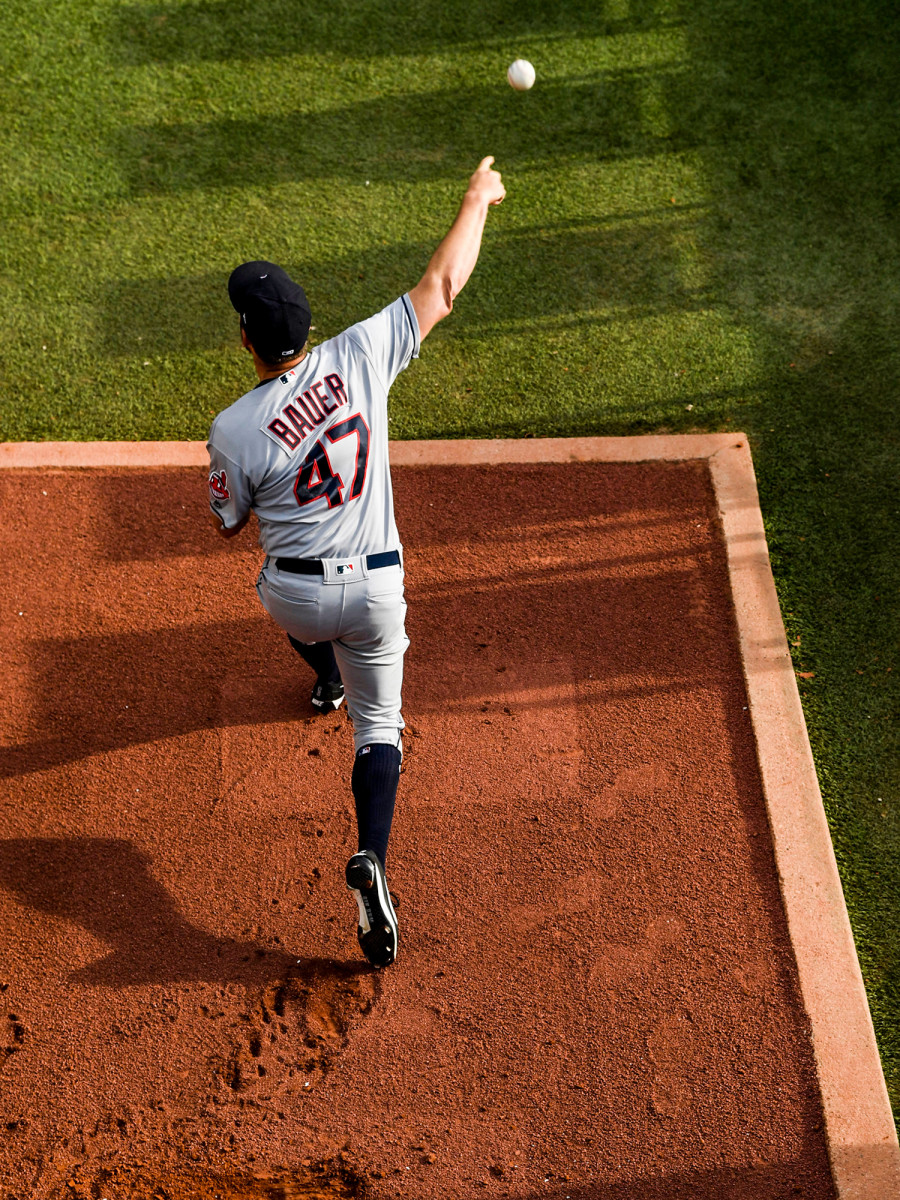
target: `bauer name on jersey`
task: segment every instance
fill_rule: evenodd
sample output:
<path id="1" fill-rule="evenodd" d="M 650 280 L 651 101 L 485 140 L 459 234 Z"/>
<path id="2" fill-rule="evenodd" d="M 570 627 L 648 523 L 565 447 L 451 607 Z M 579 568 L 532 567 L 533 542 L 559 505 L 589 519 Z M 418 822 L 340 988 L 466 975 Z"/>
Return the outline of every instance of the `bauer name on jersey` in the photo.
<path id="1" fill-rule="evenodd" d="M 407 294 L 382 311 L 310 351 L 296 367 L 260 384 L 215 417 L 209 437 L 211 507 L 227 528 L 234 528 L 252 508 L 260 522 L 260 545 L 268 555 L 303 558 L 336 558 L 399 549 L 389 474 L 387 400 L 390 384 L 419 352 L 419 325 Z"/>

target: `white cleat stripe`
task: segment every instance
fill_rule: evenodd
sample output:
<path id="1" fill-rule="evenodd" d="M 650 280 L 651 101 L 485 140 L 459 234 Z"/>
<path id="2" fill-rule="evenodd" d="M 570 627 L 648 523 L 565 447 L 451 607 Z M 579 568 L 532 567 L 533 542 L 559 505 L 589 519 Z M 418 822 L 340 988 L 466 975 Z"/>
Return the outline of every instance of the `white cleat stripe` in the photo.
<path id="1" fill-rule="evenodd" d="M 358 890 L 354 889 L 353 894 L 356 899 L 359 910 L 359 925 L 364 933 L 368 933 L 371 929 L 371 925 L 368 912 L 368 907 L 363 898 L 362 893 Z"/>

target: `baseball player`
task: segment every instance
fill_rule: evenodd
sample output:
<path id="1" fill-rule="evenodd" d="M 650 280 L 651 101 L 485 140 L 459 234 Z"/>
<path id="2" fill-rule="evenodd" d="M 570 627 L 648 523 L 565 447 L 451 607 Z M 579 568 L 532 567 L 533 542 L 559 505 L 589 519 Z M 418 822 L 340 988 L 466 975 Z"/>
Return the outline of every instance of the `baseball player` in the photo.
<path id="1" fill-rule="evenodd" d="M 421 341 L 448 313 L 477 262 L 488 208 L 501 203 L 506 190 L 487 156 L 471 177 L 456 219 L 433 255 L 419 284 L 386 308 L 310 351 L 306 347 L 311 316 L 305 293 L 280 267 L 266 261 L 245 262 L 232 273 L 227 287 L 239 317 L 242 343 L 252 356 L 259 384 L 216 417 L 209 433 L 211 517 L 220 534 L 229 539 L 244 527 L 251 511 L 257 514 L 265 559 L 256 585 L 260 601 L 316 675 L 311 701 L 319 711 L 334 711 L 345 698 L 354 729 L 355 756 L 351 781 L 358 825 L 358 851 L 348 861 L 345 878 L 358 904 L 358 941 L 365 956 L 376 967 L 394 962 L 400 937 L 384 871 L 402 757 L 401 684 L 406 646 L 402 547 L 395 524 L 388 456 L 387 396 L 393 380 L 418 354 Z"/>

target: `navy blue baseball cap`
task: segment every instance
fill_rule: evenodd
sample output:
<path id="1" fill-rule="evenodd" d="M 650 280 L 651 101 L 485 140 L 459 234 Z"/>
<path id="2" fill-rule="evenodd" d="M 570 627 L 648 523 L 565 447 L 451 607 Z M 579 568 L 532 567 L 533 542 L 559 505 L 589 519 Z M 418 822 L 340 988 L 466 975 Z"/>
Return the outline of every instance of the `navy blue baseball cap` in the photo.
<path id="1" fill-rule="evenodd" d="M 241 324 L 258 356 L 267 364 L 278 365 L 297 356 L 307 341 L 311 320 L 311 314 L 305 291 L 280 267 L 265 260 L 243 263 L 233 271 L 228 282 L 229 299 L 240 316 Z"/>

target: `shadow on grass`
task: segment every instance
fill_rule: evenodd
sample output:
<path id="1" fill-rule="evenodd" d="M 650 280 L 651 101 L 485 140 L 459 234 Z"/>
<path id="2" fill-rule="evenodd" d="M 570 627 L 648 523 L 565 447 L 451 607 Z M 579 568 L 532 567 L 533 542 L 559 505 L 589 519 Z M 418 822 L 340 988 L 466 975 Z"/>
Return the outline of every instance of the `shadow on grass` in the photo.
<path id="1" fill-rule="evenodd" d="M 220 0 L 204 0 L 178 6 L 154 4 L 125 4 L 112 10 L 107 35 L 114 60 L 129 64 L 265 58 L 294 54 L 337 55 L 364 58 L 387 55 L 419 54 L 470 45 L 481 50 L 495 45 L 500 53 L 515 56 L 517 39 L 538 38 L 542 41 L 561 36 L 612 36 L 644 31 L 675 22 L 654 0 L 631 0 L 625 16 L 622 6 L 599 3 L 588 5 L 567 0 L 497 0 L 488 6 L 472 0 L 451 6 L 438 0 L 400 0 L 388 6 L 380 0 L 338 0 L 322 7 L 302 5 L 295 0 L 263 0 L 249 11 Z"/>
<path id="2" fill-rule="evenodd" d="M 683 150 L 695 144 L 691 128 L 673 120 L 665 129 L 643 116 L 648 85 L 656 98 L 667 95 L 671 112 L 680 110 L 681 73 L 634 69 L 568 82 L 549 81 L 511 107 L 508 87 L 464 87 L 424 93 L 373 97 L 327 111 L 306 110 L 254 119 L 223 118 L 206 122 L 124 127 L 119 132 L 112 150 L 134 195 L 153 194 L 197 188 L 260 187 L 287 182 L 325 179 L 409 183 L 463 177 L 484 154 L 485 130 L 490 130 L 490 149 L 499 163 L 520 171 L 570 161 L 599 161 L 651 156 Z"/>
<path id="3" fill-rule="evenodd" d="M 530 325 L 545 318 L 567 317 L 603 320 L 596 311 L 607 309 L 610 322 L 664 312 L 703 309 L 709 302 L 707 290 L 684 283 L 678 241 L 703 218 L 662 209 L 657 218 L 642 222 L 592 223 L 563 229 L 536 227 L 492 238 L 484 244 L 477 279 L 473 280 L 454 320 L 440 336 L 458 338 L 501 322 Z M 113 356 L 205 351 L 219 346 L 238 345 L 237 319 L 226 295 L 226 273 L 207 274 L 166 280 L 136 279 L 108 283 L 102 296 L 95 353 Z M 435 246 L 424 243 L 400 243 L 337 257 L 284 262 L 290 273 L 303 282 L 313 308 L 313 345 L 377 311 L 416 284 Z"/>

